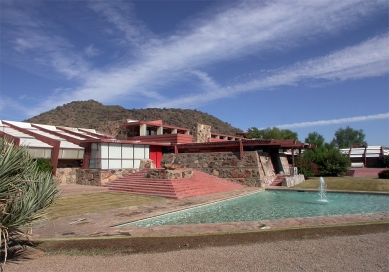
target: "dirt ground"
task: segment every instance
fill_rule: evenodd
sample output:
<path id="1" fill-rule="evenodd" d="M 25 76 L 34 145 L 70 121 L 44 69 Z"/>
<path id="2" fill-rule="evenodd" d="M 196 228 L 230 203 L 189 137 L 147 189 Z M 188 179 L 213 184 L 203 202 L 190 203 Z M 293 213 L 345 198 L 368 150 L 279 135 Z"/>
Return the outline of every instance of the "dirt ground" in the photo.
<path id="1" fill-rule="evenodd" d="M 389 223 L 381 223 L 361 225 L 282 230 L 245 233 L 171 237 L 156 237 L 108 238 L 53 241 L 43 241 L 36 247 L 47 252 L 45 256 L 31 260 L 10 260 L 5 267 L 5 271 L 9 272 L 38 271 L 140 271 L 389 271 L 389 262 L 388 253 Z"/>

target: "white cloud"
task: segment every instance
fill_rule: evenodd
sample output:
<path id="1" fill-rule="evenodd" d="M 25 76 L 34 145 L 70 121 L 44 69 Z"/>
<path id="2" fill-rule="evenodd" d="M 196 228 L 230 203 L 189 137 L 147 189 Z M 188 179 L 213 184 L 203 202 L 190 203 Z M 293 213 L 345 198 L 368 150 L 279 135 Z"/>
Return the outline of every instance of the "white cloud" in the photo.
<path id="1" fill-rule="evenodd" d="M 220 88 L 197 94 L 189 95 L 168 101 L 162 104 L 163 107 L 175 107 L 179 105 L 188 107 L 211 102 L 218 99 L 229 97 L 236 94 L 245 92 L 265 90 L 286 85 L 292 85 L 303 84 L 310 81 L 320 79 L 331 80 L 347 80 L 381 76 L 389 73 L 389 33 L 375 37 L 355 46 L 351 46 L 325 56 L 301 62 L 291 66 L 273 71 L 268 71 L 265 77 L 243 83 Z M 151 108 L 154 103 L 150 103 Z"/>
<path id="2" fill-rule="evenodd" d="M 84 51 L 87 57 L 94 57 L 99 55 L 100 54 L 100 50 L 94 47 L 96 46 L 92 45 L 94 44 L 90 45 L 84 49 Z"/>
<path id="3" fill-rule="evenodd" d="M 145 39 L 151 37 L 151 32 L 145 27 L 143 23 L 136 19 L 136 17 L 133 11 L 133 4 L 126 1 L 122 1 L 109 1 L 105 2 L 101 1 L 90 1 L 89 5 L 91 9 L 100 14 L 109 22 L 115 26 L 119 31 L 123 33 L 126 41 L 134 44 L 135 45 L 139 45 L 144 42 Z"/>
<path id="4" fill-rule="evenodd" d="M 281 129 L 305 128 L 308 127 L 321 126 L 332 125 L 348 123 L 355 122 L 360 122 L 376 120 L 385 119 L 389 119 L 389 112 L 387 113 L 379 114 L 375 115 L 371 115 L 355 117 L 337 119 L 329 120 L 325 120 L 309 122 L 305 122 L 289 124 L 280 125 L 274 126 Z"/>
<path id="5" fill-rule="evenodd" d="M 298 47 L 310 40 L 320 39 L 324 36 L 337 34 L 364 20 L 365 16 L 370 16 L 380 9 L 388 7 L 386 1 L 343 0 L 332 0 L 312 1 L 300 0 L 294 1 L 280 0 L 278 1 L 265 1 L 231 2 L 220 10 L 192 21 L 174 35 L 165 38 L 157 39 L 135 17 L 131 6 L 121 2 L 112 2 L 90 1 L 91 7 L 124 35 L 122 40 L 139 46 L 136 52 L 129 51 L 128 55 L 137 57 L 129 59 L 123 57 L 118 63 L 111 63 L 109 68 L 102 66 L 94 68 L 83 57 L 85 48 L 77 49 L 67 38 L 52 36 L 43 32 L 42 28 L 30 27 L 31 37 L 26 31 L 17 36 L 30 44 L 38 42 L 40 46 L 33 47 L 35 54 L 42 65 L 50 66 L 67 77 L 79 79 L 81 84 L 71 92 L 51 95 L 36 108 L 31 109 L 30 114 L 36 114 L 71 101 L 92 99 L 98 97 L 99 102 L 148 98 L 149 106 L 168 107 L 175 106 L 188 107 L 194 104 L 205 103 L 239 93 L 287 84 L 295 84 L 304 79 L 320 78 L 333 79 L 343 75 L 342 79 L 374 76 L 381 64 L 381 71 L 386 72 L 383 63 L 370 62 L 376 72 L 367 72 L 363 67 L 369 65 L 363 58 L 358 69 L 358 63 L 354 63 L 331 70 L 317 67 L 323 63 L 338 65 L 336 58 L 339 54 L 330 58 L 313 60 L 295 65 L 301 73 L 285 70 L 273 71 L 273 76 L 230 86 L 224 86 L 204 71 L 208 67 L 226 61 L 234 60 L 243 56 L 263 54 L 269 51 L 286 51 L 293 47 Z M 169 98 L 169 83 L 176 81 L 186 82 L 194 73 L 200 81 L 200 88 L 191 86 L 185 89 L 183 96 L 176 99 Z M 304 71 L 312 72 L 307 76 L 302 75 Z M 344 52 L 344 56 L 352 53 Z"/>

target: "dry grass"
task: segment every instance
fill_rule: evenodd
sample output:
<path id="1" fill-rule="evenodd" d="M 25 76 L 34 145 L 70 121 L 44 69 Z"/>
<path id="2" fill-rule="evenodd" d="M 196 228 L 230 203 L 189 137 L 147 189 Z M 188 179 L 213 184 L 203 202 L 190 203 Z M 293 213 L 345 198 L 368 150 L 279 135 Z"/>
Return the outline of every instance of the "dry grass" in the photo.
<path id="1" fill-rule="evenodd" d="M 47 211 L 48 217 L 52 220 L 58 218 L 67 216 L 100 211 L 113 209 L 134 206 L 142 205 L 147 203 L 159 201 L 163 200 L 165 198 L 137 195 L 116 193 L 104 192 L 102 193 L 98 193 L 79 195 L 60 197 Z"/>
<path id="2" fill-rule="evenodd" d="M 380 179 L 371 177 L 353 177 L 346 176 L 342 177 L 323 177 L 327 185 L 327 190 L 336 190 L 359 191 L 384 192 L 389 192 L 389 179 Z M 302 183 L 299 184 L 291 188 L 304 189 L 317 189 L 319 186 L 320 180 L 319 182 L 319 177 L 314 177 L 316 178 L 311 178 Z"/>

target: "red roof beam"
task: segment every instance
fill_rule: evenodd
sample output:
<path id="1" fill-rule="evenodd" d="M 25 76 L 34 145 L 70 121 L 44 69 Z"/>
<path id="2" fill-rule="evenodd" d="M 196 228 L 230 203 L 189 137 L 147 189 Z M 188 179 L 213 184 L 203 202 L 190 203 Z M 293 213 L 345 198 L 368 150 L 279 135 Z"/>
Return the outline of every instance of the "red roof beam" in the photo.
<path id="1" fill-rule="evenodd" d="M 82 140 L 74 138 L 70 136 L 62 134 L 58 132 L 47 129 L 33 124 L 31 124 L 31 126 L 37 128 L 42 131 L 59 137 L 64 139 L 67 140 L 67 141 L 77 145 L 81 145 L 80 144 Z"/>

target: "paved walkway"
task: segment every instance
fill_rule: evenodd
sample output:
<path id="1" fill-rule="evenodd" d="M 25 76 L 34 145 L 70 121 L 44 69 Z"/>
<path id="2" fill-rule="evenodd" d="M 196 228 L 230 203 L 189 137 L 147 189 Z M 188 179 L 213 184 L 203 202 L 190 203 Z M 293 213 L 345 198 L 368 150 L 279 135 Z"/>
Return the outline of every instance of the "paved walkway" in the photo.
<path id="1" fill-rule="evenodd" d="M 380 222 L 389 222 L 389 212 L 384 212 L 372 214 L 360 214 L 348 215 L 282 219 L 274 220 L 265 220 L 246 222 L 233 222 L 217 224 L 198 224 L 167 226 L 147 227 L 111 227 L 113 226 L 140 219 L 158 215 L 202 204 L 216 201 L 258 191 L 264 189 L 249 187 L 243 189 L 215 194 L 203 196 L 188 198 L 180 200 L 170 199 L 164 199 L 158 202 L 154 202 L 143 205 L 78 215 L 61 218 L 51 221 L 44 222 L 37 226 L 33 230 L 33 239 L 74 238 L 118 236 L 163 236 L 197 234 L 204 234 L 234 232 L 240 232 L 264 230 L 309 227 L 342 225 L 359 223 Z M 106 188 L 77 185 L 62 185 L 63 195 L 68 195 L 84 193 L 93 193 L 106 191 Z"/>

